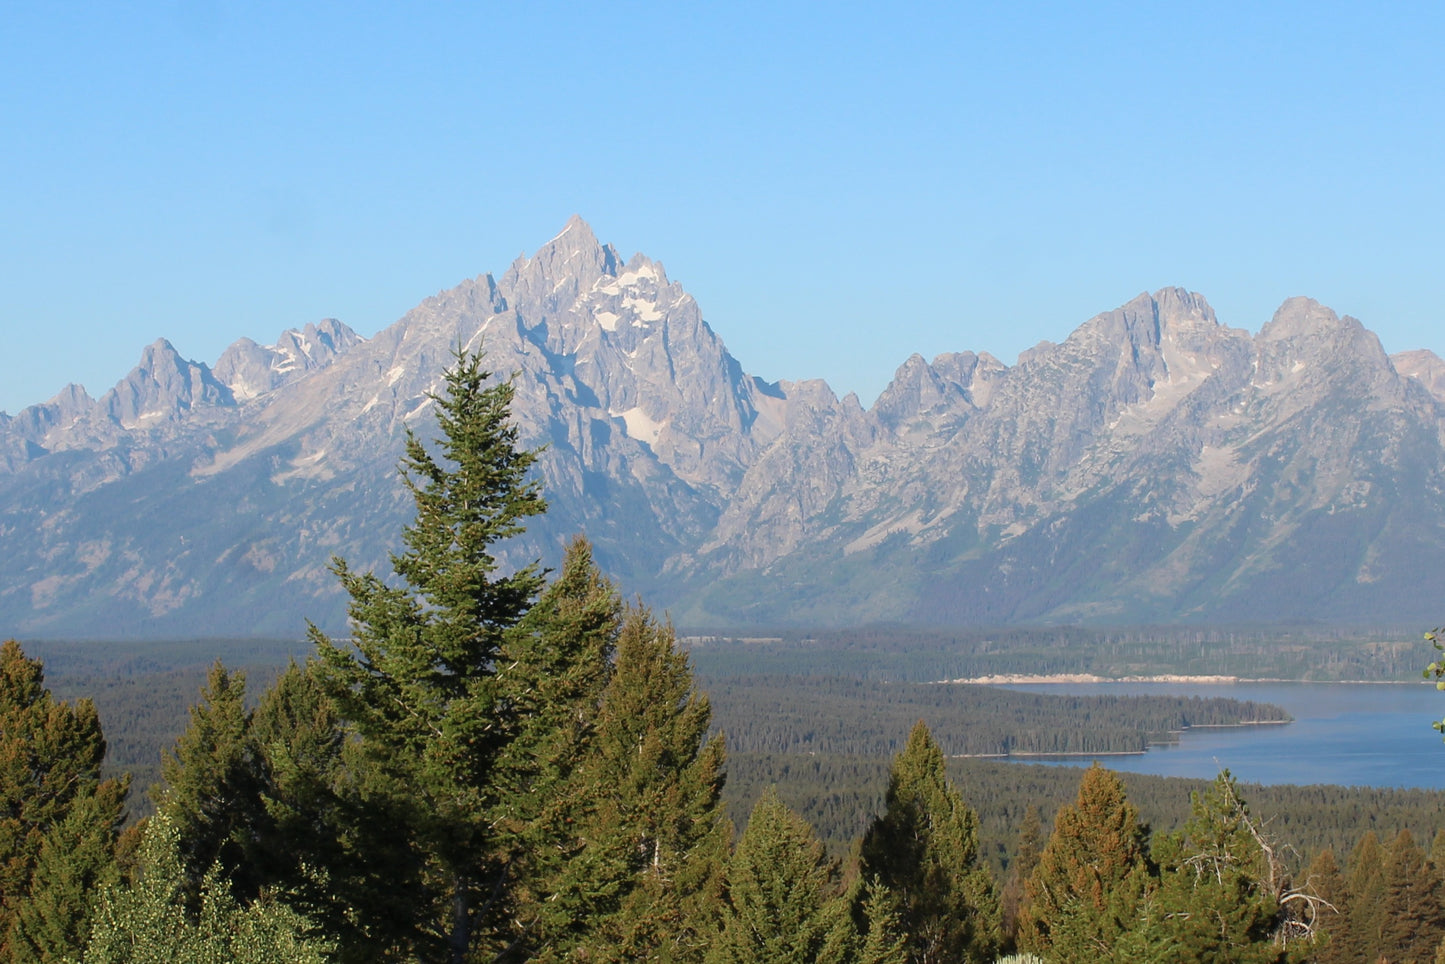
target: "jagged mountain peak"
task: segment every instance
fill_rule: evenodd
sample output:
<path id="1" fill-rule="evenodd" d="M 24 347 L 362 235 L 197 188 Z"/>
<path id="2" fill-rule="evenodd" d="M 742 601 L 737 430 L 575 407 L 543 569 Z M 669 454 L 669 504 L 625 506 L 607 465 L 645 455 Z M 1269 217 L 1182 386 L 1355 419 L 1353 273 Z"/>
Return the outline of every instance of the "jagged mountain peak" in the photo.
<path id="1" fill-rule="evenodd" d="M 75 415 L 85 411 L 95 404 L 94 400 L 82 385 L 75 383 L 69 383 L 49 400 L 48 404 L 55 406 L 63 413 L 69 415 Z"/>
<path id="2" fill-rule="evenodd" d="M 1364 379 L 1399 390 L 1402 386 L 1377 336 L 1348 314 L 1342 316 L 1312 298 L 1292 297 L 1285 301 L 1255 339 L 1258 356 L 1257 367 L 1264 382 L 1277 385 L 1306 373 L 1311 379 Z"/>
<path id="3" fill-rule="evenodd" d="M 1203 295 L 1180 287 L 1168 287 L 1157 290 L 1152 296 L 1161 317 L 1176 321 L 1188 320 L 1215 325 L 1219 324 L 1214 310 Z"/>
<path id="4" fill-rule="evenodd" d="M 938 355 L 930 364 L 918 352 L 910 356 L 896 371 L 893 378 L 869 411 L 882 424 L 894 432 L 911 427 L 931 430 L 935 428 L 930 418 L 960 416 L 974 407 L 968 393 L 978 358 L 971 353 Z"/>
<path id="5" fill-rule="evenodd" d="M 229 389 L 215 378 L 207 366 L 184 358 L 166 338 L 159 338 L 143 350 L 138 365 L 100 400 L 101 407 L 114 422 L 126 429 L 133 429 L 175 419 L 198 407 L 233 405 L 234 397 Z"/>
<path id="6" fill-rule="evenodd" d="M 1341 317 L 1335 311 L 1312 298 L 1301 296 L 1287 298 L 1276 311 L 1271 320 L 1260 329 L 1259 338 L 1264 341 L 1280 341 L 1299 337 L 1334 333 L 1344 331 L 1360 331 L 1364 329 L 1359 321 L 1347 315 Z"/>
<path id="7" fill-rule="evenodd" d="M 227 348 L 211 372 L 219 382 L 227 387 L 237 401 L 244 401 L 270 392 L 308 373 L 327 366 L 340 355 L 365 340 L 338 319 L 329 318 L 317 323 L 309 323 L 302 329 L 287 329 L 280 334 L 274 344 L 263 346 L 248 338 L 240 339 Z"/>
<path id="8" fill-rule="evenodd" d="M 604 276 L 617 276 L 620 259 L 615 249 L 598 241 L 590 226 L 575 214 L 560 233 L 543 245 L 529 258 L 519 257 L 499 282 L 499 287 L 512 301 L 529 301 L 541 304 L 551 310 L 563 309 L 575 303 L 578 297 L 590 289 Z"/>
<path id="9" fill-rule="evenodd" d="M 1399 374 L 1414 379 L 1424 386 L 1437 400 L 1445 402 L 1445 361 L 1429 350 L 1420 349 L 1390 355 L 1390 360 Z"/>
<path id="10" fill-rule="evenodd" d="M 1070 335 L 1070 341 L 1102 337 L 1123 344 L 1124 338 L 1133 346 L 1146 345 L 1158 346 L 1171 335 L 1220 327 L 1213 309 L 1202 295 L 1177 287 L 1167 287 L 1153 293 L 1143 292 L 1115 310 L 1100 313 Z"/>
<path id="11" fill-rule="evenodd" d="M 6 416 L 0 423 L 0 429 L 7 429 L 14 433 L 14 441 L 21 444 L 11 446 L 11 454 L 21 456 L 21 462 L 47 453 L 56 442 L 50 435 L 58 429 L 62 431 L 97 412 L 98 404 L 87 392 L 84 387 L 76 383 L 69 383 L 48 401 L 29 406 L 13 417 Z M 18 463 L 4 457 L 4 452 L 0 451 L 0 463 L 12 470 Z M 5 448 L 1 443 L 0 450 Z"/>
<path id="12" fill-rule="evenodd" d="M 0 423 L 0 532 L 25 532 L 0 559 L 0 621 L 26 632 L 295 632 L 308 617 L 325 626 L 344 626 L 345 605 L 326 566 L 333 553 L 381 573 L 410 503 L 394 472 L 406 426 L 430 438 L 428 398 L 457 344 L 484 348 L 493 371 L 516 374 L 512 416 L 526 445 L 546 445 L 536 468 L 552 505 L 504 564 L 541 557 L 549 565 L 567 536 L 585 530 L 607 569 L 670 608 L 683 624 L 1061 619 L 1088 613 L 1169 620 L 1199 613 L 1266 619 L 1293 606 L 1347 614 L 1399 613 L 1405 581 L 1416 599 L 1439 598 L 1419 576 L 1445 570 L 1445 484 L 1438 480 L 1445 421 L 1414 379 L 1445 399 L 1445 361 L 1416 352 L 1376 366 L 1367 331 L 1307 299 L 1290 300 L 1261 335 L 1221 325 L 1205 298 L 1179 287 L 1144 293 L 1021 355 L 1015 367 L 971 350 L 907 358 L 869 411 L 819 380 L 766 383 L 745 373 L 704 320 L 701 307 L 647 255 L 620 256 L 579 217 L 497 279 L 485 273 L 432 296 L 370 340 L 331 319 L 284 332 L 268 347 L 242 338 L 210 369 L 182 358 L 165 339 L 148 346 L 135 370 L 97 404 L 78 389 Z"/>
<path id="13" fill-rule="evenodd" d="M 170 362 L 184 364 L 185 361 L 169 340 L 163 337 L 158 337 L 157 339 L 142 349 L 140 367 L 161 363 Z"/>
<path id="14" fill-rule="evenodd" d="M 551 245 L 565 238 L 577 239 L 584 243 L 596 244 L 596 237 L 589 223 L 582 218 L 580 214 L 573 214 L 567 221 L 562 229 L 546 244 Z"/>

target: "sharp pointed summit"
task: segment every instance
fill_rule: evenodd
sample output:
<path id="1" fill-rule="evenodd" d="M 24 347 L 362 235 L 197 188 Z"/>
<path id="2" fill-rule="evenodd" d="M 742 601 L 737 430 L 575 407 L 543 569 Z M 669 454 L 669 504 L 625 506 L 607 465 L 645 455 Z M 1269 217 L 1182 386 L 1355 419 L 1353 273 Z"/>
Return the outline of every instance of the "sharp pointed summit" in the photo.
<path id="1" fill-rule="evenodd" d="M 618 265 L 617 253 L 610 247 L 600 244 L 589 225 L 575 214 L 559 233 L 545 244 L 531 258 L 519 259 L 501 280 L 500 286 L 511 292 L 514 300 L 540 303 L 553 310 L 562 309 L 572 304 L 604 276 L 615 276 Z"/>
<path id="2" fill-rule="evenodd" d="M 703 307 L 645 254 L 622 255 L 575 215 L 558 234 L 496 278 L 486 273 L 428 298 L 369 340 L 334 319 L 282 332 L 271 346 L 240 339 L 210 368 L 161 340 L 146 348 L 137 367 L 96 402 L 78 386 L 0 422 L 0 531 L 13 534 L 0 558 L 0 631 L 25 635 L 298 634 L 306 619 L 343 630 L 346 602 L 327 566 L 334 553 L 384 575 L 408 501 L 394 470 L 408 431 L 431 437 L 434 391 L 457 343 L 482 347 L 493 371 L 515 375 L 514 418 L 527 446 L 544 446 L 536 468 L 552 509 L 520 540 L 500 548 L 502 561 L 554 560 L 569 535 L 586 532 L 602 565 L 691 627 L 872 622 L 1425 620 L 1445 587 L 1445 365 L 1428 352 L 1385 357 L 1371 332 L 1309 299 L 1290 299 L 1257 335 L 1221 324 L 1204 297 L 1179 287 L 1142 294 L 1022 354 L 1013 367 L 970 349 L 904 360 L 870 412 L 820 381 L 767 382 L 748 374 L 704 319 Z"/>

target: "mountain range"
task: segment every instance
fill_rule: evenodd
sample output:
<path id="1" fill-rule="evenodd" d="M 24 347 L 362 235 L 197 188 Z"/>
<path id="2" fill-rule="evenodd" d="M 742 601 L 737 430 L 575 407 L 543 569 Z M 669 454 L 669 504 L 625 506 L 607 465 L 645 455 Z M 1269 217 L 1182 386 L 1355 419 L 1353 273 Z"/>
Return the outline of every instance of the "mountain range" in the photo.
<path id="1" fill-rule="evenodd" d="M 334 554 L 384 575 L 412 507 L 395 471 L 406 426 L 427 439 L 434 430 L 429 400 L 457 346 L 483 347 L 489 368 L 515 379 L 514 417 L 527 446 L 544 446 L 538 469 L 551 510 L 502 551 L 503 560 L 556 562 L 569 535 L 583 531 L 621 587 L 669 610 L 680 627 L 835 625 L 885 621 L 953 626 L 1041 622 L 1296 622 L 1434 624 L 1445 604 L 1445 362 L 1426 350 L 1389 356 L 1366 327 L 1307 298 L 1290 298 L 1256 334 L 1222 325 L 1201 295 L 1169 287 L 1087 320 L 1058 344 L 1043 342 L 1008 365 L 981 351 L 908 358 L 870 409 L 817 380 L 768 382 L 747 374 L 704 320 L 701 306 L 653 260 L 602 244 L 579 217 L 530 257 L 432 296 L 369 340 L 334 319 L 284 333 L 273 346 L 238 340 L 211 366 L 185 359 L 164 339 L 146 348 L 133 372 L 97 400 L 77 385 L 0 423 L 0 636 L 299 635 L 307 618 L 332 631 L 345 627 L 345 602 L 327 565 Z"/>

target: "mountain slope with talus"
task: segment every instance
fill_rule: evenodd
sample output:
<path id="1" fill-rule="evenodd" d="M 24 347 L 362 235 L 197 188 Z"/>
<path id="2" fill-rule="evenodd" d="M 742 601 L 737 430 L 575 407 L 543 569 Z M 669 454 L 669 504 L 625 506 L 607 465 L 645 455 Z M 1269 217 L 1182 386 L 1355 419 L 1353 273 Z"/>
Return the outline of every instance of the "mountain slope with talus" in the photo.
<path id="1" fill-rule="evenodd" d="M 1167 288 L 1090 319 L 1059 344 L 1042 343 L 1011 365 L 968 351 L 906 361 L 870 410 L 817 381 L 768 383 L 746 374 L 704 320 L 701 306 L 648 257 L 623 257 L 577 217 L 532 256 L 433 296 L 369 340 L 333 320 L 282 334 L 274 346 L 238 341 L 212 367 L 182 358 L 163 339 L 147 348 L 133 373 L 97 400 L 77 386 L 0 422 L 0 633 L 23 635 L 300 634 L 307 618 L 335 631 L 344 627 L 344 602 L 327 567 L 334 554 L 384 574 L 411 505 L 395 474 L 406 427 L 430 438 L 432 393 L 455 349 L 483 347 L 489 369 L 516 379 L 514 415 L 526 445 L 544 446 L 538 468 L 551 508 L 502 558 L 555 561 L 570 534 L 586 532 L 608 570 L 687 626 L 840 623 L 871 620 L 974 624 L 1026 621 L 1428 621 L 1445 585 L 1445 364 L 1427 351 L 1387 357 L 1370 331 L 1307 299 L 1290 299 L 1256 335 L 1220 324 L 1202 296 Z"/>

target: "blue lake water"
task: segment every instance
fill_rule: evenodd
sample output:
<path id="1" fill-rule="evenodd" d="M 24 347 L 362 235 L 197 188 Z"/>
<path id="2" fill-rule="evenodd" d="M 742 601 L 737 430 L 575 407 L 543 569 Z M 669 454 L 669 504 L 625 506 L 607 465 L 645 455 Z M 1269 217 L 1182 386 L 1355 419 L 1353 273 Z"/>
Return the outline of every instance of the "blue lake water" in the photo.
<path id="1" fill-rule="evenodd" d="M 1046 693 L 1089 695 L 1153 694 L 1232 698 L 1279 704 L 1295 718 L 1292 724 L 1234 728 L 1197 728 L 1183 732 L 1177 745 L 1156 747 L 1143 754 L 1100 757 L 1100 763 L 1119 771 L 1210 779 L 1226 766 L 1240 781 L 1264 784 L 1328 784 L 1445 789 L 1445 744 L 1430 724 L 1445 715 L 1445 694 L 1430 684 L 1235 683 L 1231 684 L 1105 683 L 1097 684 L 1026 684 L 1009 688 Z M 1020 761 L 1085 766 L 1092 762 L 1087 758 Z"/>

